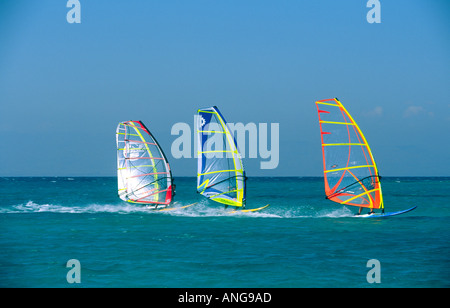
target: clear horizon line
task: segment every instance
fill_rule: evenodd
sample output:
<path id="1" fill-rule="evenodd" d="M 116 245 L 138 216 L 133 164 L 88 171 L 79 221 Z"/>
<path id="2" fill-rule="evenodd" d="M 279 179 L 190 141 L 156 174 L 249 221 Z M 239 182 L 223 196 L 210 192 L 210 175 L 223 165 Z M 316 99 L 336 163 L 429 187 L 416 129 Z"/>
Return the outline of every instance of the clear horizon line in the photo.
<path id="1" fill-rule="evenodd" d="M 29 178 L 35 177 L 39 177 L 43 178 L 50 177 L 54 178 L 61 177 L 77 178 L 86 177 L 109 177 L 107 178 L 118 177 L 114 175 L 9 175 L 7 176 L 0 176 L 0 178 L 10 178 L 31 177 Z M 246 176 L 249 178 L 323 178 L 323 176 L 309 175 L 289 175 L 267 176 L 259 176 Z M 450 177 L 450 175 L 391 175 L 387 176 L 381 176 L 381 178 L 387 178 L 404 177 L 402 178 L 411 177 L 421 177 L 425 178 L 430 177 L 444 177 L 442 178 Z M 173 178 L 196 178 L 196 176 L 173 176 Z"/>

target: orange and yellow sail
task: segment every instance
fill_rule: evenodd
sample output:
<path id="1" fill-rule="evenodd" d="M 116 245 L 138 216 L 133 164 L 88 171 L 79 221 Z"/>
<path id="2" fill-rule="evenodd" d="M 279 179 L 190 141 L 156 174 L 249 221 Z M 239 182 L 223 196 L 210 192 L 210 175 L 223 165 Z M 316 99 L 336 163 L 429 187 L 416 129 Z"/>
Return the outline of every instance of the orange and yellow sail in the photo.
<path id="1" fill-rule="evenodd" d="M 337 98 L 316 101 L 316 104 L 318 112 L 321 136 L 325 190 L 327 199 L 341 204 L 376 209 L 384 209 L 381 186 L 380 184 L 378 170 L 369 145 L 362 132 L 357 124 L 342 104 Z"/>

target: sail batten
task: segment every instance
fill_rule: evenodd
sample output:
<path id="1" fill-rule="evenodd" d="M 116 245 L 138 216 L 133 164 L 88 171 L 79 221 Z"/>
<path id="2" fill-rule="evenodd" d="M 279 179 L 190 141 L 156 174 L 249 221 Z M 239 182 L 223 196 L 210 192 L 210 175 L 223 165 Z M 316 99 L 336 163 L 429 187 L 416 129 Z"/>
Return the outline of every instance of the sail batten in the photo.
<path id="1" fill-rule="evenodd" d="M 318 113 L 321 136 L 325 190 L 327 199 L 342 204 L 361 207 L 376 208 L 384 208 L 381 187 L 379 180 L 378 170 L 369 145 L 358 125 L 342 104 L 338 99 L 327 99 L 316 102 Z"/>
<path id="2" fill-rule="evenodd" d="M 198 114 L 197 135 L 199 148 L 198 152 L 197 188 L 197 192 L 210 199 L 216 202 L 237 207 L 245 207 L 245 183 L 246 179 L 243 164 L 235 140 L 218 108 L 216 106 L 198 110 Z"/>
<path id="3" fill-rule="evenodd" d="M 167 159 L 155 138 L 141 121 L 128 121 L 119 123 L 116 132 L 117 156 L 118 194 L 121 199 L 128 202 L 133 203 L 152 205 L 156 207 L 163 207 L 170 204 L 174 194 L 172 174 Z"/>

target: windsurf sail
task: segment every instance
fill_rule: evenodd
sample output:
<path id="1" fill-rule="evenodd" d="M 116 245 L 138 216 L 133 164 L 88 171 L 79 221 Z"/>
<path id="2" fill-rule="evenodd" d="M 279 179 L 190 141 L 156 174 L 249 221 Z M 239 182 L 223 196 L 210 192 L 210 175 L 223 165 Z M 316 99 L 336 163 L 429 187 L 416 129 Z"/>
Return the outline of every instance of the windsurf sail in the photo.
<path id="1" fill-rule="evenodd" d="M 357 124 L 342 104 L 337 98 L 316 101 L 316 104 L 318 112 L 321 136 L 323 160 L 324 177 L 326 198 L 332 201 L 342 204 L 375 209 L 384 209 L 382 193 L 378 170 L 369 145 L 362 132 Z"/>
<path id="2" fill-rule="evenodd" d="M 227 205 L 238 207 L 245 207 L 246 197 L 246 177 L 240 154 L 235 140 L 227 125 L 227 123 L 217 107 L 216 106 L 198 110 L 197 124 L 198 156 L 197 192 L 214 201 Z"/>
<path id="3" fill-rule="evenodd" d="M 118 174 L 118 194 L 121 199 L 127 202 L 152 205 L 156 208 L 160 207 L 164 207 L 170 204 L 174 195 L 174 188 L 170 166 L 164 153 L 156 140 L 144 124 L 140 121 L 126 121 L 118 124 L 116 132 Z"/>

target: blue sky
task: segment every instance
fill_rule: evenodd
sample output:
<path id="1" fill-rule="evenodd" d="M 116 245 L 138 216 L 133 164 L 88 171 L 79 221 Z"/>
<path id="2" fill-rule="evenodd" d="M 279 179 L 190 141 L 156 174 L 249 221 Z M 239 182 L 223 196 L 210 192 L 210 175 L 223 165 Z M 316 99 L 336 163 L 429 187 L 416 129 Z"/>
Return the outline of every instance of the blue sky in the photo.
<path id="1" fill-rule="evenodd" d="M 2 143 L 0 154 L 0 176 L 114 176 L 116 171 L 115 128 L 121 120 L 142 120 L 154 134 L 167 154 L 175 176 L 196 176 L 196 159 L 173 159 L 169 149 L 177 136 L 171 136 L 171 127 L 178 122 L 192 124 L 197 108 L 217 105 L 229 122 L 280 123 L 280 162 L 276 169 L 260 170 L 260 158 L 243 160 L 249 176 L 322 176 L 319 124 L 314 101 L 337 96 L 358 123 L 370 144 L 381 174 L 387 176 L 449 176 L 450 83 L 450 5 L 449 1 L 381 0 L 381 24 L 368 24 L 366 1 L 293 1 L 131 1 L 81 0 L 81 24 L 68 24 L 66 1 L 39 1 L 5 0 L 0 3 L 0 136 Z"/>

